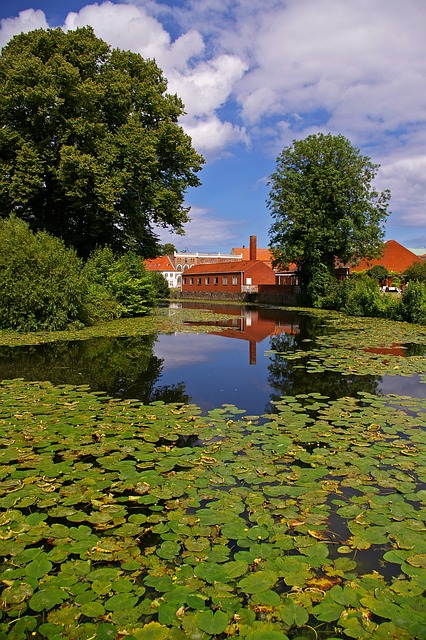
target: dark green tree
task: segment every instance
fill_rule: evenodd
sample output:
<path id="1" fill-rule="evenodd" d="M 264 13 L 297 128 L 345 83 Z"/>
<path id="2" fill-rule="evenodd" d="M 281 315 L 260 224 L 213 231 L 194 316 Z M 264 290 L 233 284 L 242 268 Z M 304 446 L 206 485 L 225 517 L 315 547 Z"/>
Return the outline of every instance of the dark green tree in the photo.
<path id="1" fill-rule="evenodd" d="M 407 282 L 414 281 L 418 281 L 426 284 L 426 261 L 422 263 L 414 262 L 405 272 L 405 279 Z"/>
<path id="2" fill-rule="evenodd" d="M 336 262 L 355 264 L 363 257 L 371 258 L 381 256 L 384 232 L 383 225 L 388 214 L 387 209 L 390 193 L 387 189 L 380 193 L 371 186 L 379 168 L 342 136 L 317 134 L 298 141 L 285 148 L 277 158 L 276 169 L 269 181 L 270 191 L 267 203 L 274 221 L 270 229 L 270 246 L 276 266 L 286 267 L 290 263 L 295 263 L 298 269 L 300 284 L 310 303 L 315 303 L 323 293 L 320 286 L 327 286 L 330 279 L 320 276 L 325 271 L 332 275 Z"/>
<path id="3" fill-rule="evenodd" d="M 84 258 L 97 246 L 110 245 L 115 251 L 134 250 L 145 257 L 158 255 L 158 238 L 155 232 L 156 226 L 182 233 L 182 225 L 188 221 L 188 209 L 182 205 L 187 188 L 199 185 L 197 174 L 203 162 L 177 121 L 185 110 L 179 97 L 166 93 L 167 83 L 154 61 L 144 59 L 138 54 L 111 48 L 95 35 L 89 26 L 65 33 L 59 29 L 34 31 L 13 37 L 2 50 L 0 58 L 0 217 L 7 217 L 12 213 L 28 222 L 33 230 L 44 230 L 61 237 Z"/>
<path id="4" fill-rule="evenodd" d="M 166 243 L 160 247 L 161 251 L 161 255 L 172 255 L 172 257 L 177 250 L 174 244 L 172 243 Z"/>
<path id="5" fill-rule="evenodd" d="M 376 265 L 367 271 L 368 275 L 375 280 L 376 280 L 381 284 L 389 276 L 389 272 L 385 266 L 381 265 Z"/>

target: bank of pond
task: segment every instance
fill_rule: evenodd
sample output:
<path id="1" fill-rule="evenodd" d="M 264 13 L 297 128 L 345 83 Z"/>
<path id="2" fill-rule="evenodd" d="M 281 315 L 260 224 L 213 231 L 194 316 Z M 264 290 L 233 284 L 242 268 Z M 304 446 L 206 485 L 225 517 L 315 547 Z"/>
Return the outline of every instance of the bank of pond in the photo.
<path id="1" fill-rule="evenodd" d="M 426 327 L 312 311 L 238 306 L 175 303 L 158 309 L 148 318 L 107 324 L 71 334 L 0 334 L 0 511 L 1 601 L 0 638 L 98 639 L 109 638 L 195 640 L 237 638 L 252 640 L 297 640 L 361 638 L 425 639 L 426 538 L 425 385 Z M 237 392 L 242 385 L 249 388 L 248 395 Z M 194 379 L 187 377 L 187 367 L 194 369 Z"/>

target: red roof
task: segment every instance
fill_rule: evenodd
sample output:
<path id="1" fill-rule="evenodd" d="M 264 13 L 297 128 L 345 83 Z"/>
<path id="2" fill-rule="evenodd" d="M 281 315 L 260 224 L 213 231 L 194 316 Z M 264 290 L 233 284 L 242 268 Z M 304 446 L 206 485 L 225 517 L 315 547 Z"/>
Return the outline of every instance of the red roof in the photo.
<path id="1" fill-rule="evenodd" d="M 394 240 L 389 240 L 385 242 L 383 254 L 381 258 L 372 260 L 362 259 L 359 264 L 351 269 L 354 272 L 359 272 L 368 270 L 375 266 L 379 265 L 385 267 L 389 272 L 396 273 L 402 273 L 415 262 L 423 263 L 423 259 L 418 256 Z"/>
<path id="2" fill-rule="evenodd" d="M 158 256 L 160 257 L 145 260 L 145 266 L 148 271 L 174 271 L 176 270 L 168 256 Z"/>
<path id="3" fill-rule="evenodd" d="M 261 248 L 256 248 L 256 259 L 265 262 L 272 263 L 272 255 L 269 249 Z M 231 253 L 233 254 L 242 255 L 242 260 L 250 260 L 250 247 L 243 247 L 241 248 L 232 248 Z"/>
<path id="4" fill-rule="evenodd" d="M 239 260 L 241 261 L 216 263 L 209 263 L 194 265 L 184 272 L 184 275 L 212 274 L 217 273 L 233 273 L 244 272 L 251 268 L 260 262 L 263 264 L 263 261 Z"/>

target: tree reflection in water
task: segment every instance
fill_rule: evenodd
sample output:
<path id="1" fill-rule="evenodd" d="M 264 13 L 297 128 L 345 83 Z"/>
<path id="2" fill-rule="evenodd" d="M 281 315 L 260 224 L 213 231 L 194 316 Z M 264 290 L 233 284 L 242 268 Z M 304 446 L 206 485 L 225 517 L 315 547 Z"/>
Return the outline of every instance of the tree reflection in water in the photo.
<path id="1" fill-rule="evenodd" d="M 164 362 L 153 353 L 157 334 L 146 336 L 119 338 L 99 338 L 82 341 L 59 342 L 40 345 L 20 347 L 0 347 L 0 379 L 10 379 L 18 377 L 35 381 L 49 381 L 56 385 L 64 384 L 75 385 L 89 385 L 92 390 L 103 391 L 110 396 L 122 398 L 134 398 L 146 403 L 158 400 L 187 403 L 189 399 L 185 391 L 185 386 L 183 382 L 165 386 L 158 386 Z"/>

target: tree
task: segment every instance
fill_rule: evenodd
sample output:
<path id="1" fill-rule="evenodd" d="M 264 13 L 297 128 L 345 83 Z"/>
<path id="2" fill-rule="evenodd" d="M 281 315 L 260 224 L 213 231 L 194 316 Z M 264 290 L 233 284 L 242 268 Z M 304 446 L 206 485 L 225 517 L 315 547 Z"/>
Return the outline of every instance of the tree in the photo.
<path id="1" fill-rule="evenodd" d="M 161 252 L 161 255 L 169 255 L 173 256 L 176 251 L 177 253 L 177 250 L 174 244 L 170 243 L 165 243 L 163 246 L 162 244 L 160 248 Z"/>
<path id="2" fill-rule="evenodd" d="M 188 209 L 182 205 L 187 188 L 199 185 L 197 174 L 204 160 L 192 147 L 191 140 L 177 123 L 184 111 L 182 102 L 177 96 L 166 93 L 167 83 L 154 61 L 144 59 L 138 54 L 111 48 L 95 35 L 90 26 L 65 33 L 61 29 L 38 30 L 16 36 L 3 48 L 0 57 L 0 216 L 7 217 L 12 213 L 28 222 L 33 230 L 42 229 L 63 238 L 67 245 L 73 245 L 81 256 L 87 257 L 95 247 L 109 245 L 116 251 L 133 250 L 147 257 L 158 255 L 158 238 L 155 233 L 155 225 L 182 233 L 182 225 L 188 221 Z"/>
<path id="3" fill-rule="evenodd" d="M 407 282 L 412 281 L 417 281 L 421 282 L 426 283 L 426 262 L 420 263 L 415 262 L 409 267 L 407 269 L 404 275 Z"/>
<path id="4" fill-rule="evenodd" d="M 296 264 L 302 289 L 312 304 L 320 293 L 318 283 L 328 280 L 319 276 L 324 270 L 333 273 L 336 262 L 355 264 L 363 257 L 379 257 L 382 249 L 384 232 L 382 226 L 387 215 L 387 208 L 390 195 L 388 189 L 379 194 L 371 185 L 379 168 L 341 136 L 317 134 L 298 141 L 285 148 L 277 158 L 276 169 L 269 181 L 270 191 L 267 203 L 274 221 L 270 229 L 270 246 L 276 266 L 286 267 L 291 262 Z M 315 283 L 309 296 L 309 286 L 311 282 Z"/>

